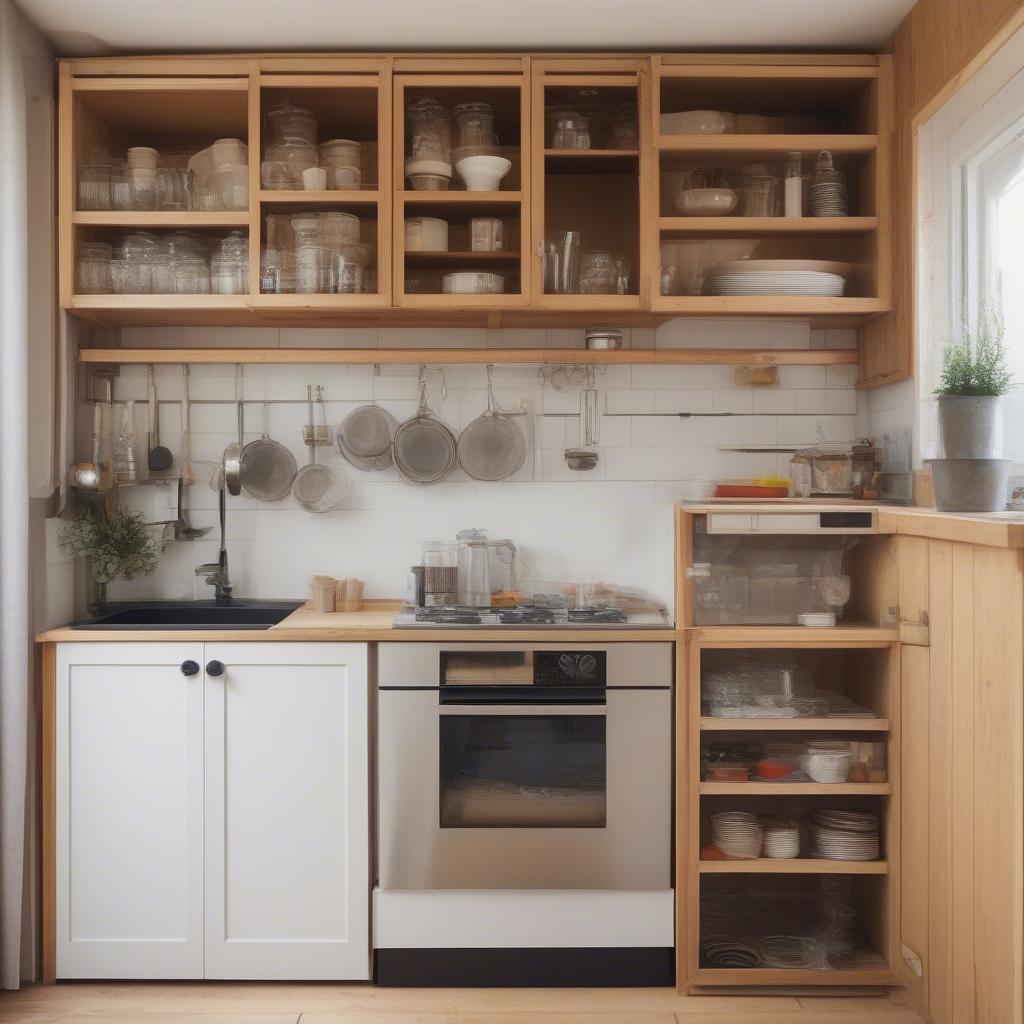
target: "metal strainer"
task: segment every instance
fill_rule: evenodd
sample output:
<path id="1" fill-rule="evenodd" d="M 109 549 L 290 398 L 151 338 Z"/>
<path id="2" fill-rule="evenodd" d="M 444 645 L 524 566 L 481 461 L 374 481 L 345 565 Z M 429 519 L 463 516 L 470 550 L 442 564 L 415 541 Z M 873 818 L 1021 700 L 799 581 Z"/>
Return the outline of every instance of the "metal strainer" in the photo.
<path id="1" fill-rule="evenodd" d="M 308 435 L 311 439 L 308 446 L 310 461 L 297 472 L 292 485 L 292 495 L 299 504 L 308 511 L 316 513 L 325 513 L 338 508 L 347 499 L 351 489 L 351 480 L 339 468 L 327 465 L 317 465 L 316 460 L 316 445 L 313 414 L 312 385 L 307 388 L 307 398 L 309 409 L 309 431 Z"/>
<path id="2" fill-rule="evenodd" d="M 394 440 L 394 461 L 399 472 L 406 481 L 418 484 L 432 484 L 444 479 L 454 468 L 457 462 L 457 442 L 451 430 L 429 410 L 426 399 L 427 388 L 425 367 L 421 367 L 419 380 L 420 394 L 420 405 L 416 416 L 402 423 L 397 429 Z"/>
<path id="3" fill-rule="evenodd" d="M 362 470 L 384 470 L 392 464 L 392 442 L 399 424 L 389 412 L 374 404 L 359 406 L 349 414 L 340 425 L 337 432 L 337 443 L 340 452 L 349 463 Z"/>
<path id="4" fill-rule="evenodd" d="M 484 412 L 464 429 L 458 438 L 457 449 L 460 464 L 468 475 L 480 481 L 500 481 L 516 473 L 524 464 L 526 453 L 526 440 L 521 428 L 512 418 L 497 411 L 493 388 L 493 363 L 487 366 L 487 406 Z"/>
<path id="5" fill-rule="evenodd" d="M 242 487 L 251 497 L 265 501 L 276 501 L 286 497 L 290 491 L 296 475 L 297 467 L 295 458 L 291 451 L 279 442 L 270 438 L 267 433 L 268 417 L 268 404 L 264 402 L 264 427 L 261 437 L 245 445 L 241 453 L 240 474 Z"/>

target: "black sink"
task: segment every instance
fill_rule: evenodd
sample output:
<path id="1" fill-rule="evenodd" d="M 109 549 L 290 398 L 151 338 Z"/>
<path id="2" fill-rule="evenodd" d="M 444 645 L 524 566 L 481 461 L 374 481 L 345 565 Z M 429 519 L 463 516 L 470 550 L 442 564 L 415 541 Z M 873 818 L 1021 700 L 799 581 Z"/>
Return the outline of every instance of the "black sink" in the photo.
<path id="1" fill-rule="evenodd" d="M 211 601 L 177 602 L 154 602 L 113 606 L 106 612 L 92 619 L 72 624 L 72 628 L 88 630 L 178 630 L 224 628 L 236 630 L 262 630 L 278 624 L 302 603 L 297 601 L 285 601 L 233 600 L 230 604 L 218 605 Z"/>

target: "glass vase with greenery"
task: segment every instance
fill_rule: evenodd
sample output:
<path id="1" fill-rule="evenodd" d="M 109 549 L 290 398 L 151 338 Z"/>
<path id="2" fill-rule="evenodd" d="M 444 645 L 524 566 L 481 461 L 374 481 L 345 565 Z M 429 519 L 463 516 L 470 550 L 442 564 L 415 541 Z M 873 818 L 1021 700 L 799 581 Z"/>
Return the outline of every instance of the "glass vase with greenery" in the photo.
<path id="1" fill-rule="evenodd" d="M 96 504 L 87 504 L 80 507 L 76 519 L 61 533 L 61 541 L 69 545 L 75 554 L 89 557 L 92 583 L 88 609 L 93 615 L 103 611 L 106 605 L 107 583 L 119 578 L 129 579 L 152 574 L 158 565 L 159 554 L 155 540 L 147 526 L 139 515 L 118 509 L 108 512 Z"/>

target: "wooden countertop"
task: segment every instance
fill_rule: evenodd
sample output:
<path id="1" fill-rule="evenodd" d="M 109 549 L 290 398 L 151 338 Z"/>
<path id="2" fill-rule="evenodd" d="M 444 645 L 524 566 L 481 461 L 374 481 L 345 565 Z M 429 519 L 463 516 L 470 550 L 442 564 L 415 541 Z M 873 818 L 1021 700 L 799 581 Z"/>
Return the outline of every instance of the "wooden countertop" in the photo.
<path id="1" fill-rule="evenodd" d="M 82 630 L 65 627 L 54 628 L 35 635 L 36 642 L 176 642 L 199 641 L 235 642 L 374 642 L 382 641 L 427 642 L 475 641 L 580 643 L 585 642 L 635 642 L 676 641 L 676 628 L 568 629 L 396 629 L 392 623 L 401 603 L 382 601 L 368 604 L 362 611 L 325 613 L 299 608 L 277 625 L 265 630 L 204 629 L 196 630 Z"/>

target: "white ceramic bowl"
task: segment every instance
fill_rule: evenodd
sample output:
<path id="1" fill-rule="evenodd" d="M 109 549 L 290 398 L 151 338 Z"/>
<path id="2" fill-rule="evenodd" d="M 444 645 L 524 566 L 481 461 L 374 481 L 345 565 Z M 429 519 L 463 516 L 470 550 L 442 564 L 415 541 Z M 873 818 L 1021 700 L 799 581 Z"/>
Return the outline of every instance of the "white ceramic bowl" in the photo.
<path id="1" fill-rule="evenodd" d="M 681 190 L 674 198 L 674 206 L 677 212 L 685 216 L 726 216 L 734 211 L 738 202 L 737 194 L 733 190 L 725 188 L 697 188 Z"/>
<path id="2" fill-rule="evenodd" d="M 496 191 L 501 181 L 511 170 L 511 161 L 503 157 L 488 155 L 477 155 L 463 158 L 456 163 L 455 169 L 466 185 L 467 191 Z"/>
<path id="3" fill-rule="evenodd" d="M 821 752 L 802 755 L 800 761 L 801 767 L 814 782 L 826 784 L 836 784 L 848 781 L 853 765 L 853 752 Z"/>
<path id="4" fill-rule="evenodd" d="M 444 294 L 503 294 L 505 281 L 502 275 L 488 272 L 466 271 L 445 274 L 442 280 Z"/>

